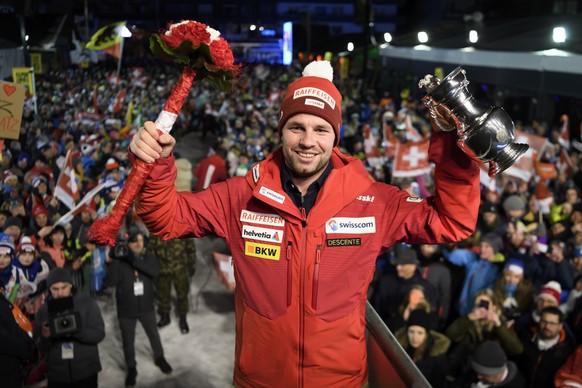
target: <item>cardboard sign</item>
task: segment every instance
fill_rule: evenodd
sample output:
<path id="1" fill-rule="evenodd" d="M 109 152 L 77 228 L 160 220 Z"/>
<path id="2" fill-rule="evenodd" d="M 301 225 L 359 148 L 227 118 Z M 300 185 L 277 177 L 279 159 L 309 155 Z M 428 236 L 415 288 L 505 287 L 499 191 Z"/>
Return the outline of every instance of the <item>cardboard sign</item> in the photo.
<path id="1" fill-rule="evenodd" d="M 21 84 L 5 82 L 0 81 L 0 138 L 17 139 L 19 138 L 20 128 L 25 97 L 25 87 Z"/>

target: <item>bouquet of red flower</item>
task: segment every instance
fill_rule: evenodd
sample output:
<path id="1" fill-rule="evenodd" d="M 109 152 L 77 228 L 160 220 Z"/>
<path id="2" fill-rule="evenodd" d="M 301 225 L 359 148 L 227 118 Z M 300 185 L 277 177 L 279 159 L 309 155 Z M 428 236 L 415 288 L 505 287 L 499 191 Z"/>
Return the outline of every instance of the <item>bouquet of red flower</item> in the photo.
<path id="1" fill-rule="evenodd" d="M 218 31 L 196 21 L 185 20 L 178 23 L 169 25 L 167 30 L 163 31 L 159 34 L 153 34 L 150 40 L 150 48 L 153 53 L 161 58 L 172 59 L 183 68 L 180 78 L 168 98 L 162 111 L 155 122 L 157 130 L 169 133 L 176 120 L 190 89 L 194 79 L 206 79 L 214 86 L 220 90 L 226 91 L 230 89 L 234 78 L 238 73 L 240 65 L 234 63 L 234 58 L 228 42 L 220 36 Z M 92 225 L 88 232 L 89 239 L 99 245 L 115 246 L 116 236 L 123 223 L 124 218 L 135 197 L 140 190 L 153 167 L 153 163 L 148 163 L 136 158 L 136 162 L 126 181 L 109 216 L 96 220 Z"/>

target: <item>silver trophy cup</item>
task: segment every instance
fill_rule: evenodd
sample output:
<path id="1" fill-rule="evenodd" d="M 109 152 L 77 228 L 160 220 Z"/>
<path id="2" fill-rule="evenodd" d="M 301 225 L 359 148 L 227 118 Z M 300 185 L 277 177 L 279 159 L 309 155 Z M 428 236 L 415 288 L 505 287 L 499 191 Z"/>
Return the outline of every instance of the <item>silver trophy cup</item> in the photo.
<path id="1" fill-rule="evenodd" d="M 466 88 L 469 82 L 466 78 L 464 69 L 458 67 L 441 81 L 436 76 L 426 75 L 419 83 L 419 87 L 426 89 L 427 95 L 423 97 L 422 101 L 428 109 L 435 124 L 443 131 L 449 131 L 456 130 L 459 137 L 458 144 L 465 153 L 476 160 L 489 163 L 488 175 L 492 177 L 496 176 L 516 162 L 530 147 L 526 144 L 514 143 L 515 137 L 515 131 L 513 121 L 505 111 L 499 107 L 488 106 L 475 100 Z"/>

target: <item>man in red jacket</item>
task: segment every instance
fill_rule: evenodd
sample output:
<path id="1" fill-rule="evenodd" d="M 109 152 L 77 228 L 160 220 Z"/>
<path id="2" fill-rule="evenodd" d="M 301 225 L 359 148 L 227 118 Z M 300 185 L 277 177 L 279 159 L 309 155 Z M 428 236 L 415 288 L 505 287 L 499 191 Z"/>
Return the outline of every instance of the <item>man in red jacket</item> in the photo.
<path id="1" fill-rule="evenodd" d="M 195 192 L 203 190 L 210 186 L 210 184 L 217 183 L 226 180 L 227 176 L 227 171 L 226 162 L 224 158 L 224 152 L 220 147 L 215 150 L 211 147 L 206 158 L 201 160 L 197 166 L 193 170 L 193 175 L 197 178 L 194 189 Z"/>
<path id="2" fill-rule="evenodd" d="M 476 163 L 459 150 L 455 133 L 433 132 L 429 157 L 435 164 L 435 196 L 424 199 L 413 197 L 393 186 L 372 181 L 360 160 L 341 153 L 337 148 L 342 123 L 341 106 L 342 96 L 332 82 L 333 71 L 328 61 L 309 63 L 300 78 L 291 83 L 281 106 L 278 128 L 283 144 L 263 161 L 253 166 L 246 175 L 215 184 L 198 193 L 176 192 L 173 184 L 176 174 L 172 151 L 176 140 L 168 134 L 158 134 L 153 122 L 146 123 L 133 138 L 130 145 L 130 159 L 140 158 L 154 166 L 138 198 L 137 211 L 151 233 L 166 239 L 216 235 L 225 239 L 233 256 L 236 284 L 235 296 L 236 328 L 234 383 L 236 387 L 362 387 L 368 379 L 365 331 L 365 312 L 367 289 L 373 275 L 377 256 L 399 242 L 441 244 L 461 240 L 471 235 L 475 227 L 479 205 L 479 170 Z"/>

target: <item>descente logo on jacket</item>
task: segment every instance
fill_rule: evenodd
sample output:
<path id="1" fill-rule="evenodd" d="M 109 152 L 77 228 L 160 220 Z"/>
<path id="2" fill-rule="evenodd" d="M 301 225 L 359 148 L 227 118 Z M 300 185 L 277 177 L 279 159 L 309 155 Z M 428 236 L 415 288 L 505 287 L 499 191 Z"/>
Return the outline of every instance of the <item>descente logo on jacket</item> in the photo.
<path id="1" fill-rule="evenodd" d="M 326 222 L 325 231 L 328 234 L 338 233 L 351 234 L 368 234 L 376 232 L 376 226 L 375 217 L 362 217 L 358 218 L 340 217 L 332 218 Z"/>

